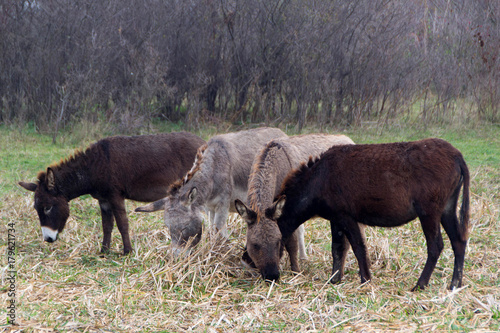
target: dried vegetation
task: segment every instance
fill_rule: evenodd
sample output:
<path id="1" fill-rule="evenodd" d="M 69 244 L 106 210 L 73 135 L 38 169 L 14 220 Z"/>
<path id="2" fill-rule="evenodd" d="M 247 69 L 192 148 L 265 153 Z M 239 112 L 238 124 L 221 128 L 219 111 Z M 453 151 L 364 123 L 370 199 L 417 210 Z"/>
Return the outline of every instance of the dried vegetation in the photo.
<path id="1" fill-rule="evenodd" d="M 467 253 L 463 288 L 451 292 L 447 290 L 453 271 L 453 255 L 448 238 L 444 234 L 445 247 L 427 290 L 411 293 L 426 260 L 425 242 L 418 221 L 396 229 L 366 229 L 372 267 L 373 281 L 360 286 L 355 257 L 349 252 L 345 279 L 341 284 L 333 286 L 327 283 L 331 268 L 329 224 L 319 218 L 306 224 L 306 239 L 309 259 L 302 262 L 303 273 L 297 275 L 291 274 L 286 259 L 281 260 L 284 273 L 279 284 L 264 283 L 258 273 L 244 268 L 240 261 L 245 238 L 245 227 L 239 218 L 232 216 L 228 225 L 230 236 L 228 240 L 217 239 L 206 230 L 201 242 L 190 255 L 175 257 L 170 252 L 168 232 L 161 222 L 161 214 L 141 214 L 131 212 L 138 204 L 127 202 L 134 250 L 129 256 L 121 256 L 121 238 L 115 228 L 111 253 L 102 257 L 98 254 L 102 232 L 97 203 L 89 197 L 74 200 L 71 204 L 71 217 L 59 240 L 51 244 L 43 242 L 31 194 L 17 187 L 2 198 L 0 206 L 1 236 L 0 251 L 6 253 L 6 224 L 14 221 L 17 240 L 17 326 L 2 326 L 0 330 L 26 332 L 96 332 L 187 331 L 220 332 L 310 331 L 417 332 L 458 330 L 462 331 L 491 332 L 500 330 L 500 287 L 499 278 L 500 256 L 500 206 L 498 194 L 498 169 L 486 172 L 481 167 L 471 168 L 472 182 L 471 210 L 472 230 Z M 6 255 L 1 258 L 1 304 L 7 304 Z M 5 305 L 0 310 L 1 324 L 5 325 Z"/>

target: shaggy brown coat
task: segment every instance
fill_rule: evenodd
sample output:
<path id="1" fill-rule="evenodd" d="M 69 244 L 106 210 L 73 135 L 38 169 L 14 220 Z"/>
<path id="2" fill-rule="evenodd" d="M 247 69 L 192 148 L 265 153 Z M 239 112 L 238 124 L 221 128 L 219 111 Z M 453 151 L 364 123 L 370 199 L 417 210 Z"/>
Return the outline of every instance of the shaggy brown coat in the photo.
<path id="1" fill-rule="evenodd" d="M 102 217 L 103 233 L 102 252 L 109 251 L 114 218 L 122 237 L 125 255 L 132 250 L 129 234 L 128 218 L 126 213 L 124 199 L 147 202 L 157 200 L 165 196 L 169 185 L 184 175 L 192 165 L 197 149 L 205 142 L 200 137 L 187 132 L 127 137 L 123 136 L 108 137 L 93 144 L 83 152 L 79 152 L 66 160 L 51 166 L 44 172 L 39 173 L 37 183 L 18 182 L 21 187 L 34 192 L 34 205 L 39 217 L 44 239 L 49 242 L 55 241 L 64 227 L 69 216 L 69 201 L 84 194 L 89 194 L 99 201 Z"/>
<path id="2" fill-rule="evenodd" d="M 461 153 L 449 143 L 440 139 L 427 139 L 421 141 L 397 143 L 332 147 L 316 161 L 311 161 L 290 174 L 285 181 L 278 200 L 265 212 L 268 217 L 277 220 L 282 237 L 286 240 L 299 225 L 316 215 L 330 220 L 332 231 L 332 253 L 334 260 L 332 274 L 336 274 L 341 268 L 340 258 L 335 257 L 337 253 L 346 252 L 346 246 L 340 238 L 345 233 L 353 249 L 359 265 L 361 282 L 371 280 L 365 243 L 357 222 L 370 226 L 393 227 L 405 224 L 418 217 L 426 239 L 428 256 L 423 271 L 413 290 L 425 289 L 444 245 L 439 224 L 443 226 L 450 240 L 455 257 L 455 264 L 450 289 L 462 286 L 464 260 L 469 231 L 469 172 Z M 270 267 L 264 273 L 264 278 L 273 279 L 280 277 L 275 268 Z M 456 214 L 459 196 L 462 189 L 462 202 L 459 219 Z M 261 247 L 273 246 L 264 242 Z"/>

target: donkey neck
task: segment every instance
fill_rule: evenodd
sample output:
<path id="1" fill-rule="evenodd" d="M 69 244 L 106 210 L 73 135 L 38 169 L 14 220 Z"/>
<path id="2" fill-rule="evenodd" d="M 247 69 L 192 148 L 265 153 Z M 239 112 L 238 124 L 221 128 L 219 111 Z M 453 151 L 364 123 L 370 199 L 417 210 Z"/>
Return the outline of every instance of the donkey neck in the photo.
<path id="1" fill-rule="evenodd" d="M 293 188 L 288 188 L 285 193 L 287 200 L 285 207 L 287 218 L 283 219 L 278 219 L 278 225 L 284 239 L 288 238 L 300 225 L 315 216 L 317 216 L 320 209 L 319 205 L 321 205 L 318 194 L 320 193 L 322 183 L 320 178 L 316 177 L 311 173 L 311 179 L 307 179 L 306 177 L 301 178 L 300 181 L 295 183 Z"/>
<path id="2" fill-rule="evenodd" d="M 90 180 L 90 175 L 92 166 L 87 157 L 87 152 L 83 153 L 78 153 L 77 155 L 53 168 L 55 175 L 57 188 L 69 201 L 82 195 L 92 193 L 92 186 Z"/>
<path id="3" fill-rule="evenodd" d="M 312 209 L 312 205 L 313 201 L 311 197 L 303 197 L 302 199 L 294 202 L 289 203 L 295 205 L 295 208 L 293 210 L 294 214 L 292 218 L 285 220 L 278 219 L 277 223 L 280 230 L 282 234 L 283 239 L 287 239 L 299 226 L 308 220 L 316 215 Z"/>
<path id="4" fill-rule="evenodd" d="M 257 163 L 254 163 L 253 169 L 248 191 L 249 195 L 248 200 L 251 208 L 263 214 L 266 207 L 268 207 L 272 204 L 274 199 L 279 192 L 282 183 L 288 172 L 293 168 L 289 157 L 285 149 L 277 144 L 272 145 L 274 146 L 268 146 L 266 150 L 262 152 Z"/>
<path id="5" fill-rule="evenodd" d="M 229 171 L 227 167 L 228 163 L 229 163 L 227 153 L 219 147 L 208 146 L 204 152 L 195 172 L 191 176 L 189 180 L 184 185 L 185 191 L 188 191 L 193 188 L 196 187 L 199 194 L 196 200 L 198 204 L 203 205 L 210 201 L 210 199 L 218 193 L 217 189 L 222 186 L 227 184 L 218 184 L 217 180 L 223 178 L 225 183 L 230 180 L 226 176 Z"/>

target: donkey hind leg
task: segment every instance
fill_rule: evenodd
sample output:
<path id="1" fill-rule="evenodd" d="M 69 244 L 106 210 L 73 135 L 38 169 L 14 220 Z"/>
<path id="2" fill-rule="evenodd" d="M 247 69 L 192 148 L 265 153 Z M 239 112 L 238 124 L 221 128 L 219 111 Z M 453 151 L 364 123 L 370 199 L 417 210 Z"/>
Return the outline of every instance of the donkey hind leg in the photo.
<path id="1" fill-rule="evenodd" d="M 428 285 L 430 278 L 435 267 L 441 252 L 443 248 L 443 241 L 440 229 L 439 219 L 433 216 L 421 216 L 419 217 L 421 224 L 426 240 L 427 248 L 427 252 L 428 256 L 423 270 L 418 280 L 416 286 L 411 291 L 415 291 L 419 289 L 422 290 Z"/>
<path id="2" fill-rule="evenodd" d="M 350 217 L 345 216 L 341 219 L 335 219 L 335 224 L 339 224 L 339 228 L 345 232 L 345 235 L 350 243 L 356 258 L 358 262 L 360 279 L 362 284 L 370 280 L 371 280 L 370 268 L 370 261 L 367 254 L 366 244 L 364 235 L 364 231 L 356 221 Z M 346 244 L 344 251 L 347 251 L 348 248 Z M 333 247 L 332 252 L 333 254 Z"/>
<path id="3" fill-rule="evenodd" d="M 129 234 L 129 229 L 128 218 L 126 212 L 124 200 L 121 198 L 119 199 L 115 199 L 112 208 L 113 213 L 115 217 L 118 228 L 122 237 L 123 245 L 124 246 L 123 250 L 123 254 L 126 255 L 132 251 L 132 247 Z"/>
<path id="4" fill-rule="evenodd" d="M 297 234 L 298 242 L 299 259 L 305 260 L 309 257 L 307 257 L 307 252 L 305 246 L 305 242 L 304 238 L 305 234 L 305 229 L 303 224 L 302 224 L 296 229 L 295 233 Z"/>
<path id="5" fill-rule="evenodd" d="M 110 203 L 105 201 L 99 200 L 99 204 L 101 212 L 102 219 L 103 235 L 103 240 L 102 244 L 101 253 L 105 253 L 109 251 L 110 247 L 112 230 L 114 225 L 114 218 Z"/>
<path id="6" fill-rule="evenodd" d="M 344 270 L 345 262 L 348 250 L 350 246 L 346 234 L 340 226 L 332 221 L 330 221 L 331 229 L 332 245 L 331 243 L 332 251 L 333 264 L 332 271 L 332 277 L 330 282 L 334 284 L 339 283 L 342 279 L 344 274 Z"/>
<path id="7" fill-rule="evenodd" d="M 453 211 L 445 211 L 441 218 L 441 223 L 447 234 L 450 240 L 454 254 L 455 258 L 454 263 L 454 270 L 452 280 L 449 289 L 458 288 L 462 286 L 463 271 L 465 254 L 467 242 L 464 238 L 460 233 L 459 228 L 459 222 L 455 212 Z"/>

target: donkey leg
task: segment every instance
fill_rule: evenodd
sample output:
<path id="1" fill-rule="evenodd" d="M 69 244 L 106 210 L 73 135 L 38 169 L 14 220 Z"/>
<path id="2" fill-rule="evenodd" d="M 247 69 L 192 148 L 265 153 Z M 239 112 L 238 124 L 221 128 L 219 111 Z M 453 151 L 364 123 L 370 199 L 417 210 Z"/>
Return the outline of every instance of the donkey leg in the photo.
<path id="1" fill-rule="evenodd" d="M 332 246 L 332 256 L 333 260 L 332 275 L 330 282 L 334 284 L 339 283 L 342 279 L 344 275 L 344 269 L 347 252 L 350 246 L 347 238 L 345 232 L 341 229 L 339 225 L 334 223 L 333 221 L 330 221 L 331 228 Z"/>
<path id="2" fill-rule="evenodd" d="M 101 253 L 106 253 L 109 251 L 111 240 L 111 236 L 114 223 L 114 218 L 113 213 L 111 209 L 111 205 L 105 201 L 99 200 L 99 204 L 102 218 L 103 238 L 102 244 Z"/>
<path id="3" fill-rule="evenodd" d="M 458 219 L 454 211 L 450 211 L 444 213 L 441 218 L 441 223 L 447 234 L 450 240 L 454 254 L 455 258 L 454 263 L 454 270 L 452 280 L 449 289 L 451 290 L 454 288 L 460 288 L 462 284 L 464 261 L 467 241 L 460 232 L 459 223 Z"/>
<path id="4" fill-rule="evenodd" d="M 418 280 L 416 286 L 411 291 L 415 291 L 419 289 L 423 290 L 428 284 L 433 271 L 435 267 L 441 252 L 443 248 L 443 241 L 440 229 L 439 221 L 437 217 L 431 216 L 419 216 L 422 228 L 426 239 L 428 256 L 423 270 Z"/>
<path id="5" fill-rule="evenodd" d="M 297 233 L 298 243 L 299 258 L 303 260 L 307 259 L 307 252 L 305 246 L 305 239 L 304 241 L 305 233 L 305 229 L 303 224 L 301 224 L 298 229 L 296 229 L 295 233 Z"/>
<path id="6" fill-rule="evenodd" d="M 298 248 L 299 242 L 298 240 L 299 236 L 296 230 L 292 235 L 285 240 L 285 247 L 288 253 L 290 258 L 291 270 L 294 272 L 300 272 L 300 268 L 298 260 Z"/>
<path id="7" fill-rule="evenodd" d="M 371 280 L 370 265 L 370 261 L 367 254 L 366 244 L 364 234 L 364 228 L 361 228 L 360 225 L 355 220 L 345 215 L 342 219 L 335 219 L 336 223 L 340 224 L 340 228 L 344 230 L 346 236 L 350 243 L 359 265 L 359 273 L 362 284 L 370 280 Z"/>
<path id="8" fill-rule="evenodd" d="M 228 237 L 227 225 L 227 221 L 229 214 L 229 204 L 225 205 L 220 204 L 217 208 L 216 208 L 214 216 L 214 222 L 217 233 L 218 233 L 222 236 L 227 239 Z"/>
<path id="9" fill-rule="evenodd" d="M 115 199 L 112 206 L 112 210 L 115 217 L 118 228 L 122 237 L 123 245 L 124 247 L 123 252 L 125 255 L 131 252 L 132 248 L 129 233 L 128 217 L 127 217 L 124 200 L 125 199 L 121 198 L 119 199 Z"/>

